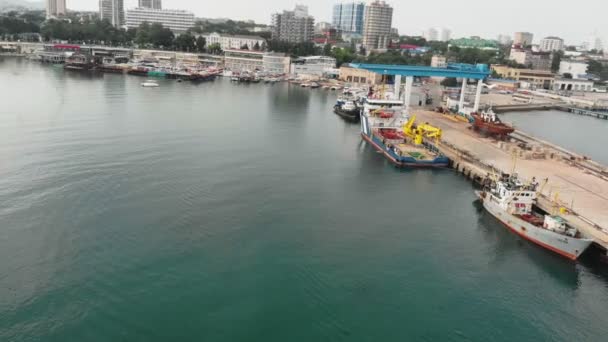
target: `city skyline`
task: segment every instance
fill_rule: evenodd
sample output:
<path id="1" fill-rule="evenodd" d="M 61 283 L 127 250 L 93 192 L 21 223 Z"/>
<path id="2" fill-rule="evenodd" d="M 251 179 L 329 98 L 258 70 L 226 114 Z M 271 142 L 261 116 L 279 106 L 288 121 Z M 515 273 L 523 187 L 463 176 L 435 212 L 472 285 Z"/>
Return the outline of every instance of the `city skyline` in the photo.
<path id="1" fill-rule="evenodd" d="M 403 35 L 422 35 L 425 30 L 432 26 L 445 27 L 450 29 L 454 38 L 477 35 L 494 40 L 500 34 L 512 35 L 517 31 L 528 31 L 534 33 L 536 43 L 546 36 L 558 36 L 564 39 L 566 44 L 573 45 L 592 41 L 593 33 L 597 31 L 602 40 L 606 41 L 608 34 L 608 22 L 603 20 L 604 6 L 601 2 L 590 0 L 581 0 L 576 8 L 585 8 L 585 20 L 578 25 L 572 25 L 573 18 L 572 11 L 568 11 L 552 2 L 545 0 L 532 2 L 521 0 L 513 0 L 508 7 L 496 0 L 485 1 L 479 0 L 470 0 L 465 7 L 460 3 L 442 0 L 432 3 L 413 3 L 403 4 L 396 1 L 387 1 L 394 9 L 393 25 Z M 259 8 L 250 6 L 243 0 L 226 0 L 212 6 L 198 1 L 188 0 L 164 0 L 163 8 L 190 10 L 198 17 L 213 18 L 228 18 L 238 20 L 251 20 L 263 24 L 270 24 L 272 13 L 295 7 L 296 3 L 308 6 L 310 14 L 315 17 L 316 22 L 331 22 L 333 5 L 342 1 L 306 0 L 291 1 L 271 0 L 265 1 L 265 6 Z M 68 9 L 98 11 L 98 0 L 68 0 Z M 125 0 L 125 9 L 137 7 L 138 0 Z M 412 13 L 421 13 L 413 16 Z M 442 10 L 438 11 L 438 5 Z"/>

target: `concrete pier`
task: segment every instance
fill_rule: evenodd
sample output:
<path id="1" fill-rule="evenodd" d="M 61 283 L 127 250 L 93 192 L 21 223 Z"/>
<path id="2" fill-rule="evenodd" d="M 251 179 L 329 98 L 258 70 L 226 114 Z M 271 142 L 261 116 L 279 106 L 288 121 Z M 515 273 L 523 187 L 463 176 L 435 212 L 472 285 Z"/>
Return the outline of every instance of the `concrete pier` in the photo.
<path id="1" fill-rule="evenodd" d="M 508 173 L 517 172 L 522 178 L 530 180 L 534 176 L 538 180 L 548 179 L 548 183 L 543 189 L 538 204 L 542 209 L 550 213 L 557 212 L 561 208 L 566 208 L 568 213 L 562 216 L 585 236 L 594 239 L 597 245 L 608 252 L 608 179 L 606 175 L 606 168 L 596 163 L 578 157 L 574 154 L 558 147 L 520 134 L 516 142 L 502 142 L 482 136 L 470 129 L 470 124 L 457 120 L 453 120 L 449 116 L 429 111 L 414 111 L 419 122 L 427 122 L 443 129 L 443 139 L 440 148 L 453 162 L 453 167 L 471 179 L 480 181 L 490 174 Z M 533 147 L 532 151 L 524 150 L 518 146 L 523 141 Z"/>

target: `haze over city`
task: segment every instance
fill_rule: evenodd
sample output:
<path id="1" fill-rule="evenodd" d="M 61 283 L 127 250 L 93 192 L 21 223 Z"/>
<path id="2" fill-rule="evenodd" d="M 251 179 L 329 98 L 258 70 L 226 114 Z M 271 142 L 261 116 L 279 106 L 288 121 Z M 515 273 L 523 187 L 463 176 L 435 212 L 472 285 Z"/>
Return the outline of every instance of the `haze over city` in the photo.
<path id="1" fill-rule="evenodd" d="M 495 0 L 470 0 L 465 3 L 442 0 L 431 2 L 412 2 L 386 1 L 394 7 L 393 27 L 398 28 L 401 35 L 419 35 L 429 27 L 439 26 L 451 29 L 454 37 L 477 35 L 487 38 L 494 38 L 499 34 L 512 34 L 517 31 L 525 31 L 534 32 L 536 41 L 545 36 L 558 36 L 564 38 L 567 44 L 577 44 L 591 40 L 596 31 L 605 42 L 608 23 L 605 19 L 606 7 L 605 2 L 594 0 L 585 0 L 577 1 L 575 11 L 580 11 L 580 15 L 575 15 L 561 3 L 547 0 L 530 1 L 522 0 L 513 0 L 507 3 Z M 220 17 L 241 20 L 253 20 L 260 23 L 269 23 L 271 13 L 293 8 L 296 3 L 309 6 L 309 13 L 315 17 L 316 21 L 331 21 L 331 7 L 338 1 L 315 0 L 264 0 L 264 6 L 252 6 L 249 2 L 242 0 L 227 0 L 211 3 L 203 1 L 185 0 L 166 0 L 162 3 L 164 8 L 186 9 L 194 12 L 197 17 L 215 18 Z M 98 0 L 68 0 L 68 9 L 98 11 Z M 137 0 L 125 0 L 125 8 L 137 7 Z"/>

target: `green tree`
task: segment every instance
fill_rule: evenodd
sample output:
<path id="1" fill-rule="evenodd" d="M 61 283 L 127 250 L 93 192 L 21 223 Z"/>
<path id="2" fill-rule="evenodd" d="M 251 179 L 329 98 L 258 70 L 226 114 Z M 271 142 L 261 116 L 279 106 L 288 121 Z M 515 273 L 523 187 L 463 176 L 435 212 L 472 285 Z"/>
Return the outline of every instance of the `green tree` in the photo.
<path id="1" fill-rule="evenodd" d="M 355 54 L 349 49 L 341 48 L 334 48 L 331 55 L 336 59 L 337 66 L 339 67 L 343 64 L 352 62 L 355 58 Z"/>
<path id="2" fill-rule="evenodd" d="M 135 39 L 135 43 L 140 47 L 144 47 L 149 43 L 150 39 L 150 24 L 146 22 L 143 22 L 139 27 L 136 34 Z"/>
<path id="3" fill-rule="evenodd" d="M 551 66 L 551 71 L 554 72 L 555 72 L 559 71 L 561 62 L 564 55 L 565 54 L 561 51 L 557 51 L 553 53 L 553 58 Z"/>
<path id="4" fill-rule="evenodd" d="M 158 23 L 153 23 L 149 29 L 149 41 L 154 47 L 161 48 L 170 48 L 173 44 L 174 39 L 174 35 L 170 29 L 164 28 L 162 24 Z"/>
<path id="5" fill-rule="evenodd" d="M 257 42 L 256 42 L 253 47 L 253 50 L 256 51 L 260 51 L 260 44 Z"/>
<path id="6" fill-rule="evenodd" d="M 196 47 L 196 40 L 193 35 L 188 32 L 187 33 L 181 34 L 175 38 L 174 44 L 176 48 L 182 51 L 186 51 L 188 52 L 195 51 Z"/>
<path id="7" fill-rule="evenodd" d="M 242 50 L 249 50 L 249 48 L 247 44 L 243 44 L 240 48 Z"/>
<path id="8" fill-rule="evenodd" d="M 196 40 L 196 47 L 198 52 L 204 52 L 205 50 L 206 43 L 206 39 L 202 36 L 199 36 Z"/>
<path id="9" fill-rule="evenodd" d="M 568 79 L 572 79 L 573 77 L 574 76 L 570 73 L 564 73 L 563 76 L 563 78 Z"/>
<path id="10" fill-rule="evenodd" d="M 331 56 L 332 54 L 332 48 L 331 44 L 325 44 L 325 45 L 323 49 L 323 55 L 326 56 Z"/>
<path id="11" fill-rule="evenodd" d="M 222 52 L 222 51 L 221 47 L 219 43 L 213 43 L 215 44 L 211 44 L 207 47 L 207 51 L 212 54 L 221 54 Z"/>

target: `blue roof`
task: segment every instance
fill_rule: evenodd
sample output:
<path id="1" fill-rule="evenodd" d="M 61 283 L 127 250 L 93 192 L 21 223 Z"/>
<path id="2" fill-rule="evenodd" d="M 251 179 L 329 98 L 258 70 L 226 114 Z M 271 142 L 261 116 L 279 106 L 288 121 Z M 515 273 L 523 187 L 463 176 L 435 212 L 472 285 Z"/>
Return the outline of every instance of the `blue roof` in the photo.
<path id="1" fill-rule="evenodd" d="M 426 66 L 391 65 L 373 64 L 365 64 L 351 63 L 350 67 L 368 70 L 383 75 L 399 75 L 406 76 L 429 77 L 448 77 L 457 78 L 480 79 L 484 79 L 490 75 L 489 69 L 487 65 L 483 64 L 471 65 L 473 64 L 449 64 L 447 68 L 438 68 Z"/>

